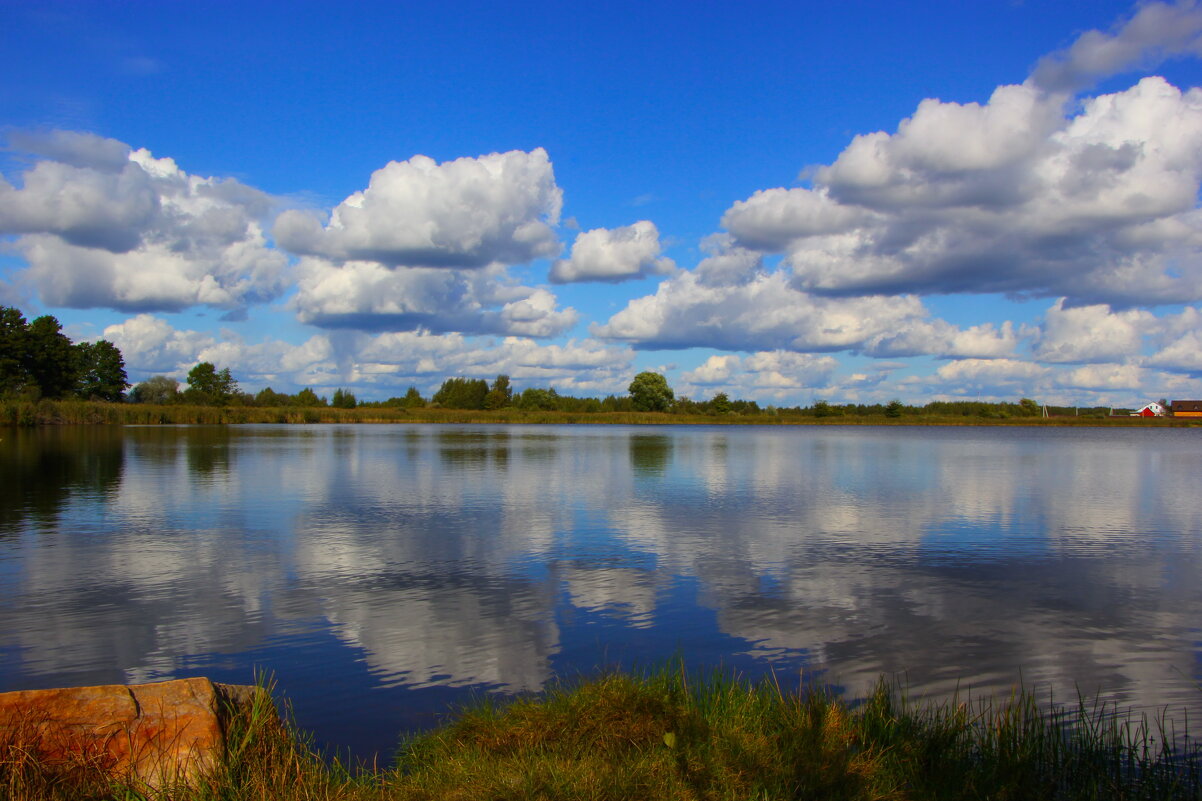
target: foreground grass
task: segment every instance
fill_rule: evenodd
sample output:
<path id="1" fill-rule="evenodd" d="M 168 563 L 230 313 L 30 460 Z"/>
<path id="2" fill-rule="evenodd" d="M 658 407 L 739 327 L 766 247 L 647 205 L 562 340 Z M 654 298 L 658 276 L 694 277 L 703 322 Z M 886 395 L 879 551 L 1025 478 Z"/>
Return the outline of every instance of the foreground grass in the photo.
<path id="1" fill-rule="evenodd" d="M 818 690 L 802 695 L 783 693 L 772 683 L 752 684 L 719 676 L 700 684 L 666 672 L 645 677 L 616 674 L 507 704 L 482 701 L 463 710 L 443 728 L 403 742 L 393 767 L 352 771 L 316 755 L 294 731 L 261 710 L 242 717 L 231 729 L 228 766 L 207 788 L 169 793 L 180 799 L 319 799 L 361 801 L 381 799 L 922 799 L 1192 799 L 1202 797 L 1199 755 L 1160 722 L 1116 716 L 1104 708 L 1046 711 L 1029 693 L 995 701 L 909 705 L 895 688 L 883 683 L 866 701 L 854 707 Z M 0 792 L 13 799 L 146 798 L 131 788 L 112 786 L 85 764 L 63 775 L 10 747 L 0 754 Z"/>
<path id="2" fill-rule="evenodd" d="M 994 417 L 915 415 L 889 418 L 884 415 L 838 415 L 820 418 L 796 413 L 733 415 L 676 414 L 645 412 L 589 412 L 525 411 L 512 408 L 490 411 L 427 408 L 405 409 L 396 408 L 268 407 L 231 406 L 227 407 L 114 403 L 86 401 L 37 401 L 0 400 L 0 426 L 23 426 L 73 424 L 138 425 L 225 424 L 411 423 L 428 424 L 621 424 L 625 425 L 670 424 L 693 425 L 778 425 L 1033 426 L 1095 426 L 1186 427 L 1202 425 L 1202 418 L 1064 417 Z"/>

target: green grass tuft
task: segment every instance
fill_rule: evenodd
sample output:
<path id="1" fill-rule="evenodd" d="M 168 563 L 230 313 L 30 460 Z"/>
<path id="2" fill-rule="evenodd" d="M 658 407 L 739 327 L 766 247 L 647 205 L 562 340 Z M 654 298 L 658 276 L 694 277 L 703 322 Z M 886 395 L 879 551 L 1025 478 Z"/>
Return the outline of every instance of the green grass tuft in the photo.
<path id="1" fill-rule="evenodd" d="M 440 729 L 403 740 L 392 767 L 357 766 L 318 755 L 294 725 L 280 721 L 268 703 L 243 711 L 228 731 L 228 758 L 221 772 L 200 789 L 173 789 L 161 797 L 210 801 L 327 799 L 331 801 L 521 799 L 803 799 L 807 801 L 873 801 L 1143 799 L 1165 801 L 1202 798 L 1199 752 L 1165 720 L 1121 715 L 1107 706 L 1082 704 L 1069 709 L 1044 706 L 1029 692 L 1017 691 L 1009 697 L 935 703 L 910 703 L 898 686 L 882 681 L 868 698 L 852 705 L 820 689 L 785 694 L 774 681 L 753 683 L 719 674 L 701 681 L 670 670 L 643 675 L 614 673 L 505 703 L 485 698 L 463 709 Z M 133 789 L 106 782 L 98 766 L 81 765 L 57 774 L 13 742 L 0 747 L 0 793 L 12 800 L 142 798 Z"/>

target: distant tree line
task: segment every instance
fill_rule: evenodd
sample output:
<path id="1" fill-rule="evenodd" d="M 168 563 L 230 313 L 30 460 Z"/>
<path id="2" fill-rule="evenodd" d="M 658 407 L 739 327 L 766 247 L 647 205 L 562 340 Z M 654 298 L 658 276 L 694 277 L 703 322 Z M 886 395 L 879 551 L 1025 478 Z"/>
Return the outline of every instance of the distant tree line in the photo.
<path id="1" fill-rule="evenodd" d="M 123 401 L 128 383 L 122 354 L 114 344 L 106 340 L 74 343 L 63 333 L 60 323 L 53 315 L 42 315 L 29 323 L 18 309 L 0 305 L 0 397 L 26 400 L 76 398 L 88 400 Z"/>
<path id="2" fill-rule="evenodd" d="M 129 400 L 136 403 L 218 406 L 285 407 L 318 407 L 355 408 L 358 403 L 353 393 L 340 388 L 333 393 L 332 400 L 317 395 L 313 388 L 306 388 L 294 394 L 280 393 L 267 386 L 256 394 L 243 392 L 228 367 L 218 370 L 214 364 L 206 361 L 198 363 L 189 371 L 184 388 L 175 379 L 162 375 L 156 375 L 136 385 L 129 394 Z"/>
<path id="3" fill-rule="evenodd" d="M 760 406 L 756 401 L 732 399 L 723 391 L 704 401 L 676 396 L 663 374 L 647 371 L 637 374 L 630 384 L 627 395 L 584 397 L 559 394 L 553 387 L 530 387 L 518 392 L 507 375 L 498 375 L 491 384 L 483 379 L 456 377 L 446 379 L 427 401 L 416 387 L 409 387 L 405 395 L 381 401 L 359 401 L 349 389 L 338 388 L 328 400 L 309 387 L 291 395 L 267 387 L 254 394 L 242 391 L 228 367 L 220 369 L 206 360 L 191 368 L 184 388 L 175 379 L 158 374 L 134 386 L 127 399 L 135 403 L 219 406 L 373 408 L 440 408 L 470 410 L 554 411 L 571 413 L 658 412 L 673 415 L 752 416 L 762 415 L 825 418 L 885 417 L 890 419 L 936 417 L 999 419 L 1047 415 L 1104 417 L 1113 411 L 1107 407 L 1084 408 L 1044 406 L 1026 397 L 1017 402 L 935 401 L 921 406 L 907 405 L 896 399 L 884 404 L 836 404 L 820 399 L 808 406 Z M 109 341 L 71 343 L 54 316 L 45 315 L 28 322 L 16 308 L 0 306 L 0 398 L 39 399 L 77 398 L 115 402 L 126 400 L 127 378 L 121 351 Z"/>
<path id="4" fill-rule="evenodd" d="M 359 401 L 350 390 L 338 388 L 329 400 L 308 387 L 295 394 L 280 393 L 268 387 L 253 395 L 240 391 L 228 368 L 217 370 L 213 364 L 203 361 L 189 372 L 186 389 L 167 376 L 156 376 L 135 386 L 129 397 L 134 402 L 271 407 L 400 408 L 438 408 L 468 410 L 558 411 L 567 413 L 658 412 L 670 415 L 749 416 L 781 416 L 819 418 L 885 417 L 889 419 L 951 417 L 998 419 L 1042 416 L 1045 407 L 1028 397 L 1016 402 L 936 401 L 919 406 L 903 404 L 900 400 L 871 404 L 838 404 L 819 399 L 808 406 L 760 406 L 756 401 L 731 398 L 721 391 L 706 401 L 676 396 L 663 374 L 644 371 L 633 378 L 626 395 L 587 397 L 561 395 L 552 387 L 530 387 L 517 392 L 508 375 L 498 375 L 491 383 L 482 379 L 459 377 L 447 378 L 428 400 L 414 387 L 409 387 L 405 395 L 381 401 Z M 1049 416 L 1105 416 L 1111 412 L 1108 407 L 1079 408 L 1046 406 Z"/>

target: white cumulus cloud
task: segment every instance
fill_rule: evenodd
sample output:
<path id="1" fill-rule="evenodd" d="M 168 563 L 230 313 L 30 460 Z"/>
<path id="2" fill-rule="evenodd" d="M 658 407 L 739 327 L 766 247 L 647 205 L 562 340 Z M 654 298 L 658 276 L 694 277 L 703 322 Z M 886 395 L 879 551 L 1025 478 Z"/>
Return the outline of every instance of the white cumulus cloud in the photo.
<path id="1" fill-rule="evenodd" d="M 643 220 L 630 225 L 611 229 L 599 228 L 578 234 L 571 250 L 570 258 L 555 261 L 550 272 L 550 280 L 555 283 L 586 281 L 618 282 L 653 274 L 667 274 L 676 267 L 672 260 L 662 256 L 658 229 L 652 222 Z"/>
<path id="2" fill-rule="evenodd" d="M 986 105 L 927 100 L 892 134 L 881 132 L 856 137 L 833 164 L 816 170 L 813 188 L 769 189 L 734 204 L 722 218 L 735 246 L 785 254 L 799 289 L 833 295 L 966 292 L 1066 296 L 1073 304 L 1108 303 L 1116 305 L 1187 302 L 1202 298 L 1202 218 L 1196 204 L 1202 177 L 1202 90 L 1180 91 L 1159 77 L 1148 77 L 1126 91 L 1085 99 L 1078 113 L 1065 115 L 1065 97 L 1047 94 L 1032 84 L 999 87 Z"/>
<path id="3" fill-rule="evenodd" d="M 558 309 L 555 295 L 544 289 L 516 285 L 506 281 L 503 268 L 497 267 L 474 270 L 453 270 L 430 268 L 393 269 L 374 261 L 350 261 L 338 264 L 322 258 L 306 257 L 297 265 L 298 290 L 291 302 L 301 322 L 323 327 L 375 331 L 427 330 L 436 333 L 498 334 L 547 337 L 563 333 L 577 322 L 578 316 L 574 308 Z"/>
<path id="4" fill-rule="evenodd" d="M 19 187 L 0 177 L 0 234 L 17 235 L 17 246 L 29 265 L 21 277 L 47 305 L 77 308 L 105 307 L 129 311 L 178 310 L 199 304 L 234 311 L 276 298 L 287 286 L 287 259 L 267 245 L 262 225 L 274 202 L 268 195 L 234 180 L 199 177 L 184 172 L 170 159 L 156 159 L 146 150 L 133 150 L 118 141 L 87 134 L 56 131 L 43 135 L 20 134 L 10 138 L 14 146 L 45 156 L 24 173 Z"/>
<path id="5" fill-rule="evenodd" d="M 1049 363 L 1073 363 L 1110 362 L 1139 355 L 1143 346 L 1143 338 L 1155 324 L 1156 319 L 1150 312 L 1133 309 L 1115 312 L 1106 305 L 1067 307 L 1062 297 L 1047 311 L 1041 324 L 1030 331 L 1033 342 L 1033 354 L 1039 361 Z"/>
<path id="6" fill-rule="evenodd" d="M 478 268 L 493 264 L 515 264 L 557 255 L 562 248 L 553 230 L 561 211 L 562 193 L 555 180 L 551 163 L 546 151 L 541 148 L 529 152 L 513 151 L 439 163 L 420 155 L 403 162 L 391 162 L 371 175 L 368 188 L 353 194 L 332 210 L 325 225 L 313 214 L 299 210 L 287 210 L 277 218 L 273 233 L 280 245 L 295 253 L 322 256 L 335 261 L 354 260 L 378 262 L 390 266 Z"/>
<path id="7" fill-rule="evenodd" d="M 916 296 L 832 298 L 799 291 L 792 285 L 787 270 L 768 273 L 760 273 L 742 284 L 710 286 L 693 272 L 683 272 L 661 283 L 655 294 L 634 299 L 605 324 L 593 326 L 592 333 L 601 338 L 626 341 L 638 348 L 677 348 L 704 347 L 751 352 L 764 350 L 815 351 L 859 350 L 873 355 L 924 354 L 947 356 L 998 356 L 1008 354 L 1016 339 L 1011 327 L 978 326 L 966 331 L 932 318 Z"/>

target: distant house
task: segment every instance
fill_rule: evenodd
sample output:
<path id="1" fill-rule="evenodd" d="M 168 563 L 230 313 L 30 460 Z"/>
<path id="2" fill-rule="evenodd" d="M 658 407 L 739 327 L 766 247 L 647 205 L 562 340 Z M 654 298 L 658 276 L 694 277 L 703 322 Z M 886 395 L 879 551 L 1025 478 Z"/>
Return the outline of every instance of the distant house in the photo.
<path id="1" fill-rule="evenodd" d="M 1165 416 L 1167 412 L 1164 406 L 1154 402 L 1146 405 L 1139 410 L 1130 414 L 1130 416 L 1149 417 L 1158 417 Z M 1198 416 L 1202 416 L 1201 412 Z"/>
<path id="2" fill-rule="evenodd" d="M 1202 417 L 1202 400 L 1175 400 L 1170 403 L 1173 417 Z"/>

